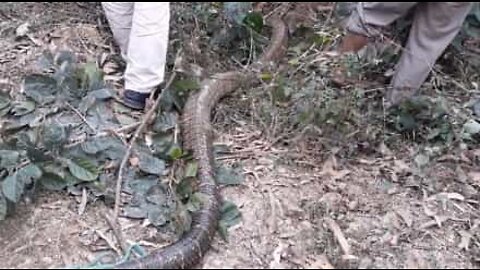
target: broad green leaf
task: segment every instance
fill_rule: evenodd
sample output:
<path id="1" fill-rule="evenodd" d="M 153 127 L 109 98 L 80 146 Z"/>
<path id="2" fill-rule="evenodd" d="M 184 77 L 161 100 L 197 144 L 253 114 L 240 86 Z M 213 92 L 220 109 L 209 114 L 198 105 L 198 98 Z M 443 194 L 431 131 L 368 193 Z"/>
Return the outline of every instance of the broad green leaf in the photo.
<path id="1" fill-rule="evenodd" d="M 415 117 L 410 114 L 403 113 L 399 116 L 398 117 L 396 123 L 396 129 L 399 131 L 403 132 L 416 130 L 418 128 L 418 124 L 416 120 L 415 121 Z"/>
<path id="2" fill-rule="evenodd" d="M 219 221 L 218 226 L 218 232 L 220 236 L 223 240 L 228 242 L 228 227 L 226 223 L 222 221 Z"/>
<path id="3" fill-rule="evenodd" d="M 147 191 L 157 184 L 157 180 L 153 178 L 135 178 L 134 180 L 132 176 L 132 180 L 128 180 L 126 185 L 125 186 L 125 191 L 129 193 L 134 193 L 144 195 L 148 192 Z"/>
<path id="4" fill-rule="evenodd" d="M 53 101 L 58 90 L 58 88 L 56 80 L 46 75 L 35 74 L 33 75 L 28 75 L 25 77 L 24 84 L 25 95 L 33 99 L 37 103 L 44 105 Z"/>
<path id="5" fill-rule="evenodd" d="M 165 133 L 175 128 L 176 125 L 178 121 L 178 115 L 175 113 L 163 112 L 162 114 L 157 117 L 155 122 L 153 126 L 153 130 L 156 132 L 161 133 Z"/>
<path id="6" fill-rule="evenodd" d="M 8 96 L 4 94 L 0 94 L 0 111 L 4 110 L 4 109 L 8 108 L 11 102 Z"/>
<path id="7" fill-rule="evenodd" d="M 141 153 L 140 155 L 139 153 L 139 169 L 148 174 L 161 175 L 163 174 L 166 168 L 165 162 L 164 161 L 154 157 L 151 155 L 145 153 Z"/>
<path id="8" fill-rule="evenodd" d="M 218 229 L 219 232 L 222 238 L 226 241 L 228 241 L 228 228 L 238 224 L 241 220 L 242 215 L 241 214 L 237 207 L 234 203 L 227 201 L 225 201 L 221 208 L 221 218 L 219 222 Z"/>
<path id="9" fill-rule="evenodd" d="M 83 89 L 92 90 L 96 90 L 101 89 L 104 87 L 102 70 L 99 69 L 95 63 L 87 63 L 82 67 L 81 72 L 82 87 Z"/>
<path id="10" fill-rule="evenodd" d="M 225 166 L 221 166 L 216 168 L 216 179 L 218 184 L 225 185 L 237 185 L 242 183 L 244 179 L 242 173 L 241 173 L 239 168 L 234 168 L 236 169 L 230 168 L 226 168 Z"/>
<path id="11" fill-rule="evenodd" d="M 37 60 L 36 65 L 37 65 L 39 69 L 46 71 L 54 68 L 54 58 L 51 52 L 46 51 L 44 52 L 43 52 L 41 57 Z"/>
<path id="12" fill-rule="evenodd" d="M 22 168 L 17 172 L 18 176 L 18 178 L 22 180 L 25 184 L 29 184 L 33 181 L 31 179 L 36 180 L 41 178 L 43 174 L 41 170 L 37 165 L 33 164 L 30 164 Z"/>
<path id="13" fill-rule="evenodd" d="M 1 109 L 0 110 L 0 118 L 6 116 L 8 113 L 9 115 L 10 110 L 10 106 L 5 107 L 7 108 Z"/>
<path id="14" fill-rule="evenodd" d="M 172 147 L 174 138 L 172 133 L 168 133 L 160 134 L 155 134 L 152 138 L 153 144 L 152 146 L 153 154 L 158 157 L 165 160 L 169 159 L 169 153 Z"/>
<path id="15" fill-rule="evenodd" d="M 264 73 L 260 74 L 260 79 L 267 81 L 269 81 L 273 79 L 273 75 L 270 73 Z"/>
<path id="16" fill-rule="evenodd" d="M 72 64 L 76 63 L 76 58 L 73 52 L 67 51 L 58 51 L 60 52 L 56 53 L 53 59 L 54 64 L 58 66 L 59 66 L 66 62 L 67 63 Z"/>
<path id="17" fill-rule="evenodd" d="M 34 111 L 35 109 L 35 104 L 34 102 L 26 101 L 17 101 L 19 102 L 14 102 L 12 107 L 11 110 L 12 114 L 16 116 L 22 116 L 30 113 Z"/>
<path id="18" fill-rule="evenodd" d="M 132 112 L 132 109 L 131 109 L 120 103 L 116 102 L 114 102 L 112 107 L 114 112 L 120 114 L 128 114 Z"/>
<path id="19" fill-rule="evenodd" d="M 87 96 L 83 98 L 78 106 L 78 109 L 81 113 L 86 114 L 89 109 L 94 105 L 96 101 L 95 97 L 91 96 L 92 95 L 87 95 Z"/>
<path id="20" fill-rule="evenodd" d="M 107 137 L 95 137 L 91 139 L 90 139 L 85 142 L 81 144 L 81 147 L 84 152 L 88 154 L 97 154 L 97 153 L 105 150 L 111 147 L 116 139 L 115 138 Z"/>
<path id="21" fill-rule="evenodd" d="M 467 121 L 464 125 L 464 132 L 466 132 L 468 134 L 472 135 L 480 133 L 480 123 L 477 122 L 477 121 L 470 119 L 472 120 Z"/>
<path id="22" fill-rule="evenodd" d="M 186 178 L 195 177 L 197 176 L 198 167 L 198 163 L 194 161 L 188 163 L 185 172 L 185 176 Z"/>
<path id="23" fill-rule="evenodd" d="M 135 123 L 139 121 L 138 120 L 134 118 L 124 114 L 119 114 L 115 116 L 117 117 L 116 118 L 121 125 L 124 126 L 130 125 Z"/>
<path id="24" fill-rule="evenodd" d="M 126 152 L 126 146 L 124 146 L 122 142 L 115 138 L 110 137 L 111 141 L 111 145 L 110 147 L 106 149 L 101 151 L 102 155 L 111 160 L 121 160 L 124 156 Z"/>
<path id="25" fill-rule="evenodd" d="M 12 168 L 16 166 L 18 162 L 20 157 L 20 153 L 16 151 L 6 150 L 0 150 L 0 169 L 3 168 L 8 169 Z"/>
<path id="26" fill-rule="evenodd" d="M 134 219 L 142 219 L 147 218 L 148 214 L 148 212 L 144 209 L 140 207 L 136 206 L 126 206 L 124 210 L 123 216 Z"/>
<path id="27" fill-rule="evenodd" d="M 24 190 L 24 184 L 22 180 L 17 177 L 17 174 L 14 174 L 5 178 L 2 183 L 2 189 L 3 193 L 8 200 L 15 203 L 19 202 L 19 201 Z"/>
<path id="28" fill-rule="evenodd" d="M 7 215 L 8 207 L 8 206 L 6 198 L 4 196 L 0 190 L 0 221 L 6 220 L 5 219 Z"/>
<path id="29" fill-rule="evenodd" d="M 18 119 L 7 121 L 4 122 L 4 130 L 7 131 L 14 131 L 23 128 L 36 120 L 36 116 L 33 114 L 29 114 L 22 116 Z"/>
<path id="30" fill-rule="evenodd" d="M 260 13 L 256 12 L 251 12 L 253 13 L 250 13 L 245 17 L 244 22 L 247 26 L 251 28 L 255 31 L 259 33 L 261 32 L 264 25 L 263 17 Z"/>
<path id="31" fill-rule="evenodd" d="M 177 160 L 181 158 L 183 154 L 183 152 L 181 148 L 178 145 L 174 144 L 170 147 L 170 148 L 167 154 L 170 159 L 173 160 Z"/>
<path id="32" fill-rule="evenodd" d="M 67 141 L 67 131 L 65 127 L 61 125 L 54 123 L 46 123 L 43 127 L 42 137 L 44 145 L 49 149 L 57 149 L 63 146 Z"/>
<path id="33" fill-rule="evenodd" d="M 195 212 L 199 210 L 200 210 L 202 205 L 207 202 L 208 199 L 206 195 L 198 192 L 196 193 L 195 193 L 191 196 L 189 201 L 187 205 L 187 209 L 191 212 Z"/>
<path id="34" fill-rule="evenodd" d="M 182 200 L 185 199 L 189 198 L 193 193 L 193 189 L 191 180 L 187 178 L 185 179 L 183 179 L 178 186 L 177 185 L 176 191 L 178 195 Z"/>
<path id="35" fill-rule="evenodd" d="M 89 95 L 94 97 L 98 100 L 106 100 L 112 98 L 114 95 L 113 90 L 107 88 L 103 88 L 101 89 L 95 90 L 89 93 Z"/>
<path id="36" fill-rule="evenodd" d="M 69 186 L 67 181 L 58 174 L 48 172 L 44 172 L 42 177 L 39 181 L 42 186 L 48 190 L 55 191 L 59 191 L 64 189 L 68 187 Z"/>
<path id="37" fill-rule="evenodd" d="M 155 205 L 158 207 L 164 205 L 166 201 L 168 195 L 163 187 L 157 184 L 153 186 L 148 190 L 146 195 L 145 196 L 146 201 Z"/>
<path id="38" fill-rule="evenodd" d="M 251 8 L 251 3 L 249 2 L 224 2 L 223 6 L 224 12 L 226 16 L 230 23 L 235 23 L 239 25 L 244 21 L 248 13 Z"/>
<path id="39" fill-rule="evenodd" d="M 233 226 L 237 224 L 241 221 L 241 213 L 238 208 L 234 203 L 229 201 L 225 201 L 221 208 L 221 221 L 225 222 L 228 226 L 229 227 Z"/>
<path id="40" fill-rule="evenodd" d="M 84 159 L 76 159 L 75 161 L 71 160 L 68 160 L 67 163 L 70 173 L 75 177 L 81 180 L 86 181 L 93 181 L 97 179 L 99 175 L 98 168 L 97 170 L 96 166 L 89 161 Z"/>
<path id="41" fill-rule="evenodd" d="M 163 226 L 168 222 L 165 211 L 163 211 L 156 205 L 151 205 L 147 208 L 148 214 L 148 219 L 153 225 L 159 227 L 159 226 Z"/>
<path id="42" fill-rule="evenodd" d="M 417 166 L 417 167 L 422 168 L 429 164 L 430 160 L 430 157 L 428 155 L 420 153 L 414 159 L 414 161 Z"/>
<path id="43" fill-rule="evenodd" d="M 186 79 L 182 80 L 179 80 L 175 82 L 174 82 L 173 86 L 175 90 L 183 92 L 191 90 L 196 90 L 200 88 L 200 86 L 198 82 L 196 80 L 192 79 Z"/>

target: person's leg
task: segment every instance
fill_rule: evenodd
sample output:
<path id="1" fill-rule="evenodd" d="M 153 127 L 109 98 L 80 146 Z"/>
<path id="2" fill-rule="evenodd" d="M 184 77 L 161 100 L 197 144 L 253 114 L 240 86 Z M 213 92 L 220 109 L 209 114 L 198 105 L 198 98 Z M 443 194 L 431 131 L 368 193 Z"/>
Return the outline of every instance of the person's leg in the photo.
<path id="1" fill-rule="evenodd" d="M 413 7 L 418 4 L 415 2 L 359 2 L 348 19 L 346 27 L 347 33 L 345 37 L 342 40 L 337 52 L 341 54 L 350 53 L 355 53 L 368 44 L 369 39 L 378 37 L 381 33 L 381 28 L 389 25 L 404 15 Z M 339 69 L 335 70 L 332 79 L 333 82 L 341 86 L 346 84 L 347 80 L 346 72 L 344 67 L 340 67 Z"/>
<path id="2" fill-rule="evenodd" d="M 101 3 L 113 34 L 116 41 L 121 51 L 122 56 L 126 61 L 126 56 L 127 54 L 130 34 L 132 25 L 134 2 L 103 2 Z"/>
<path id="3" fill-rule="evenodd" d="M 146 98 L 164 81 L 164 77 L 169 36 L 169 25 L 170 17 L 169 2 L 136 2 L 134 5 L 133 21 L 127 55 L 127 66 L 125 74 L 125 86 L 124 101 L 131 107 L 141 109 L 144 107 Z"/>
<path id="4" fill-rule="evenodd" d="M 414 19 L 405 50 L 402 55 L 397 65 L 395 74 L 391 82 L 391 89 L 387 93 L 387 101 L 392 105 L 397 104 L 403 100 L 410 97 L 417 92 L 425 81 L 437 60 L 459 32 L 472 6 L 470 2 L 426 2 L 421 4 L 415 14 Z"/>

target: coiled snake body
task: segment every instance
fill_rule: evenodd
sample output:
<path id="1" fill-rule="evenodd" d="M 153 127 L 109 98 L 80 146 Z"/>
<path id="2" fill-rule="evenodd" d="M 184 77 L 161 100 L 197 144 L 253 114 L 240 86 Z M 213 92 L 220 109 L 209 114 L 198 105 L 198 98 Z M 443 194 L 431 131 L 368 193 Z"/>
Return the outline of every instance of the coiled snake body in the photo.
<path id="1" fill-rule="evenodd" d="M 212 110 L 219 100 L 228 94 L 242 86 L 247 87 L 252 85 L 257 80 L 254 72 L 238 71 L 233 71 L 214 75 L 209 79 L 203 82 L 201 90 L 190 96 L 185 106 L 182 118 L 182 130 L 186 149 L 192 151 L 194 159 L 198 162 L 198 168 L 199 192 L 206 196 L 201 208 L 193 217 L 191 230 L 179 241 L 163 249 L 142 258 L 136 259 L 117 265 L 116 269 L 180 269 L 189 268 L 197 265 L 208 250 L 217 230 L 219 216 L 220 200 L 214 174 L 212 143 L 213 139 L 210 120 Z M 273 18 L 269 23 L 273 29 L 270 44 L 258 62 L 254 64 L 254 68 L 261 68 L 270 63 L 279 60 L 285 55 L 288 37 L 287 25 L 280 18 Z"/>

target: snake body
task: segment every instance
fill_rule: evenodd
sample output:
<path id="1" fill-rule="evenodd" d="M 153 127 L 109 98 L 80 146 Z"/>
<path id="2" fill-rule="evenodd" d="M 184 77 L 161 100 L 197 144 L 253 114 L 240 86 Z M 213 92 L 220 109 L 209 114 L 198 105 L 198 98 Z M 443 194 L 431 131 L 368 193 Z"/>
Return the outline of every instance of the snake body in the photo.
<path id="1" fill-rule="evenodd" d="M 202 82 L 201 89 L 196 93 L 190 96 L 186 103 L 182 117 L 182 132 L 184 137 L 185 149 L 190 150 L 198 164 L 198 183 L 199 192 L 205 196 L 201 209 L 192 216 L 192 229 L 177 242 L 163 249 L 141 258 L 131 260 L 116 266 L 117 269 L 181 269 L 190 268 L 198 264 L 208 250 L 217 230 L 220 213 L 220 197 L 218 193 L 214 172 L 214 162 L 212 144 L 213 140 L 212 129 L 210 120 L 212 111 L 219 100 L 240 87 L 249 87 L 258 81 L 254 73 L 243 70 L 216 74 Z M 280 18 L 274 18 L 268 22 L 273 28 L 270 44 L 258 62 L 254 63 L 252 67 L 260 69 L 280 59 L 285 55 L 288 37 L 287 25 Z"/>

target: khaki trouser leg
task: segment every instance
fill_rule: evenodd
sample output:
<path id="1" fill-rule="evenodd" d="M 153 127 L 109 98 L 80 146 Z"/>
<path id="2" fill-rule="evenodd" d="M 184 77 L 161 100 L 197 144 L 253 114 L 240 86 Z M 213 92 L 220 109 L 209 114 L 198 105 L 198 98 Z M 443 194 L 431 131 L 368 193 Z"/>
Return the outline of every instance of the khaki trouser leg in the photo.
<path id="1" fill-rule="evenodd" d="M 418 2 L 359 2 L 347 22 L 347 30 L 351 32 L 373 38 L 377 37 L 381 35 L 381 28 L 389 25 L 401 17 L 407 14 L 410 9 L 418 4 Z"/>
<path id="2" fill-rule="evenodd" d="M 392 95 L 402 96 L 401 89 L 417 91 L 425 81 L 437 60 L 459 32 L 466 17 L 472 6 L 470 2 L 383 2 L 361 2 L 353 12 L 347 24 L 347 29 L 351 32 L 373 38 L 378 37 L 381 33 L 380 28 L 390 24 L 407 13 L 412 8 L 416 7 L 414 20 L 406 47 L 397 65 L 395 74 L 390 85 L 397 93 L 388 93 Z M 408 96 L 410 94 L 402 93 Z"/>
<path id="3" fill-rule="evenodd" d="M 391 83 L 393 88 L 398 89 L 407 88 L 415 91 L 419 89 L 428 76 L 433 66 L 437 60 L 459 32 L 466 17 L 471 7 L 471 3 L 467 2 L 426 2 L 420 4 L 416 10 L 413 23 L 405 50 L 402 55 L 397 66 L 396 71 Z"/>

